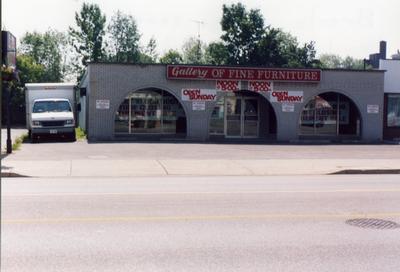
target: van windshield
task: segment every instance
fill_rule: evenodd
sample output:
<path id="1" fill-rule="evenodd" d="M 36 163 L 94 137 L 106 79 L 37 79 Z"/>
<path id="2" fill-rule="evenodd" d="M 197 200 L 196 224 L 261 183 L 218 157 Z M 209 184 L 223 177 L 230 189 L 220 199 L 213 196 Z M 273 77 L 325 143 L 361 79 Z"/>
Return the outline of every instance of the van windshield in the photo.
<path id="1" fill-rule="evenodd" d="M 50 112 L 71 112 L 71 108 L 69 102 L 65 101 L 37 101 L 39 102 L 35 102 L 33 108 L 33 113 Z"/>

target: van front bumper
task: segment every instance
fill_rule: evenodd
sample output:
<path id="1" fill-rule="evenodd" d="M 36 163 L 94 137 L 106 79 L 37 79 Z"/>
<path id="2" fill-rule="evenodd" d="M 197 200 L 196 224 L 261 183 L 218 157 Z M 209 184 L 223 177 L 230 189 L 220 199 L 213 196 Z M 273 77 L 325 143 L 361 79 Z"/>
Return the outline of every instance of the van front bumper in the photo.
<path id="1" fill-rule="evenodd" d="M 31 133 L 35 135 L 48 135 L 50 134 L 54 135 L 61 134 L 74 133 L 75 131 L 75 127 L 48 127 L 44 128 L 33 128 L 31 129 Z"/>

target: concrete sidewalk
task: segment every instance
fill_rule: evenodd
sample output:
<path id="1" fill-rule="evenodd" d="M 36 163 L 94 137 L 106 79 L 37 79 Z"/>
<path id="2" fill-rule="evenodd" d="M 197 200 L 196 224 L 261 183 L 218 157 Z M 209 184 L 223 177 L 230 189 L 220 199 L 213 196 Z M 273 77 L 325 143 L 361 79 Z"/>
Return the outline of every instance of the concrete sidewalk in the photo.
<path id="1" fill-rule="evenodd" d="M 183 175 L 188 176 L 250 176 L 279 175 L 314 175 L 331 174 L 350 170 L 362 172 L 368 170 L 385 170 L 391 173 L 400 173 L 400 159 L 395 160 L 345 159 L 289 159 L 251 160 L 138 160 L 114 160 L 99 159 L 95 160 L 70 160 L 48 161 L 44 160 L 38 161 L 17 161 L 9 160 L 2 167 L 2 176 L 18 176 L 45 177 L 116 177 L 151 176 Z"/>
<path id="2" fill-rule="evenodd" d="M 352 171 L 356 173 L 373 170 L 377 173 L 400 173 L 400 145 L 308 145 L 224 144 L 202 143 L 90 143 L 83 141 L 75 142 L 45 142 L 37 144 L 23 143 L 21 149 L 7 156 L 3 155 L 1 168 L 2 176 L 61 177 L 120 177 L 177 175 L 216 176 L 310 175 L 318 175 Z"/>

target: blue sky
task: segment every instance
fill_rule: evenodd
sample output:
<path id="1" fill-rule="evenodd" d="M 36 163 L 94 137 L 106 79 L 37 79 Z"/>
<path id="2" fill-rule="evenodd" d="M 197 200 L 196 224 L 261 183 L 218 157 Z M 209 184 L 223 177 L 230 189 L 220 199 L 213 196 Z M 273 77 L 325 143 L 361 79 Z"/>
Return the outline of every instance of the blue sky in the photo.
<path id="1" fill-rule="evenodd" d="M 256 8 L 261 10 L 266 23 L 295 35 L 301 43 L 315 40 L 318 54 L 325 53 L 331 53 L 343 56 L 349 55 L 358 58 L 363 58 L 378 51 L 379 41 L 385 39 L 388 43 L 388 56 L 395 53 L 400 47 L 400 18 L 399 14 L 400 6 L 400 1 L 396 0 L 289 0 L 242 0 L 241 2 L 249 8 Z M 237 1 L 217 0 L 148 0 L 144 1 L 134 0 L 87 0 L 86 2 L 97 3 L 109 20 L 115 11 L 120 10 L 135 17 L 142 36 L 143 45 L 153 36 L 157 41 L 158 49 L 160 55 L 170 48 L 181 49 L 185 40 L 198 34 L 198 25 L 195 21 L 203 21 L 200 30 L 201 38 L 206 42 L 218 40 L 221 34 L 220 25 L 223 4 L 237 3 Z M 27 31 L 45 31 L 50 28 L 66 31 L 70 25 L 74 26 L 74 13 L 80 9 L 83 0 L 3 0 L 2 17 L 2 25 L 19 38 Z"/>

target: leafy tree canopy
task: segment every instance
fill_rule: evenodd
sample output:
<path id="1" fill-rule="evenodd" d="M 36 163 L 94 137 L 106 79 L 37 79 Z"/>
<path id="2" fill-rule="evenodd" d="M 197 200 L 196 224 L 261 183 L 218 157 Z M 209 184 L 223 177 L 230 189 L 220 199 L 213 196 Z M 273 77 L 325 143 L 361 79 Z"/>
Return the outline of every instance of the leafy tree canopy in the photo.
<path id="1" fill-rule="evenodd" d="M 117 13 L 111 18 L 111 22 L 108 27 L 109 39 L 109 45 L 111 49 L 109 53 L 109 59 L 113 61 L 122 62 L 138 62 L 140 57 L 140 53 L 139 46 L 140 35 L 138 31 L 135 19 L 130 15 L 123 14 L 121 11 L 117 11 Z"/>
<path id="2" fill-rule="evenodd" d="M 160 63 L 167 64 L 179 64 L 183 63 L 183 58 L 181 54 L 176 50 L 171 49 L 163 55 L 160 59 Z"/>
<path id="3" fill-rule="evenodd" d="M 218 65 L 224 65 L 228 63 L 228 57 L 229 57 L 227 48 L 226 48 L 222 42 L 212 42 L 206 47 L 205 52 L 205 61 L 207 64 Z"/>
<path id="4" fill-rule="evenodd" d="M 44 73 L 41 77 L 41 82 L 62 82 L 66 68 L 66 64 L 63 55 L 67 38 L 65 34 L 52 30 L 50 30 L 42 34 L 37 32 L 27 33 L 22 37 L 19 49 L 23 56 L 19 60 L 24 62 L 20 64 L 27 64 L 28 58 L 31 63 L 43 66 Z M 34 68 L 34 66 L 30 66 L 28 67 Z M 17 67 L 21 70 L 20 66 Z"/>
<path id="5" fill-rule="evenodd" d="M 245 6 L 240 3 L 236 4 L 233 4 L 229 6 L 224 4 L 223 7 L 223 14 L 221 22 L 221 26 L 224 33 L 221 37 L 228 50 L 228 64 L 251 64 L 252 60 L 251 57 L 256 49 L 257 44 L 261 41 L 265 33 L 264 20 L 259 10 L 252 9 L 249 11 L 246 10 Z"/>
<path id="6" fill-rule="evenodd" d="M 228 6 L 223 4 L 223 14 L 221 22 L 222 31 L 224 32 L 221 38 L 226 48 L 228 56 L 227 63 L 229 64 L 289 67 L 310 67 L 316 65 L 314 42 L 305 43 L 303 46 L 299 46 L 297 39 L 288 33 L 282 31 L 265 25 L 263 17 L 258 9 L 252 9 L 248 12 L 243 4 L 239 3 Z"/>
<path id="7" fill-rule="evenodd" d="M 204 64 L 205 62 L 205 49 L 206 45 L 201 41 L 197 38 L 191 37 L 184 44 L 182 50 L 183 48 L 183 59 L 184 63 L 189 64 Z"/>
<path id="8" fill-rule="evenodd" d="M 335 69 L 364 69 L 364 61 L 361 59 L 356 59 L 349 56 L 343 58 L 338 55 L 332 54 L 322 54 L 319 59 L 322 68 Z M 368 66 L 366 68 L 370 69 L 372 67 Z"/>
<path id="9" fill-rule="evenodd" d="M 20 83 L 23 85 L 26 83 L 33 83 L 44 82 L 46 71 L 45 67 L 41 64 L 39 64 L 35 61 L 33 57 L 28 55 L 23 55 L 19 54 L 21 55 L 17 55 L 17 65 L 19 72 Z"/>
<path id="10" fill-rule="evenodd" d="M 79 13 L 75 13 L 75 19 L 77 27 L 76 29 L 70 27 L 69 32 L 71 39 L 71 41 L 76 51 L 81 57 L 81 62 L 83 66 L 86 66 L 89 61 L 97 62 L 103 60 L 105 54 L 104 53 L 103 41 L 105 33 L 105 27 L 106 17 L 102 13 L 98 5 L 94 4 L 90 4 L 84 3 Z"/>
<path id="11" fill-rule="evenodd" d="M 156 63 L 158 58 L 158 55 L 156 49 L 157 46 L 155 38 L 152 37 L 147 44 L 140 54 L 139 62 L 142 63 Z"/>

